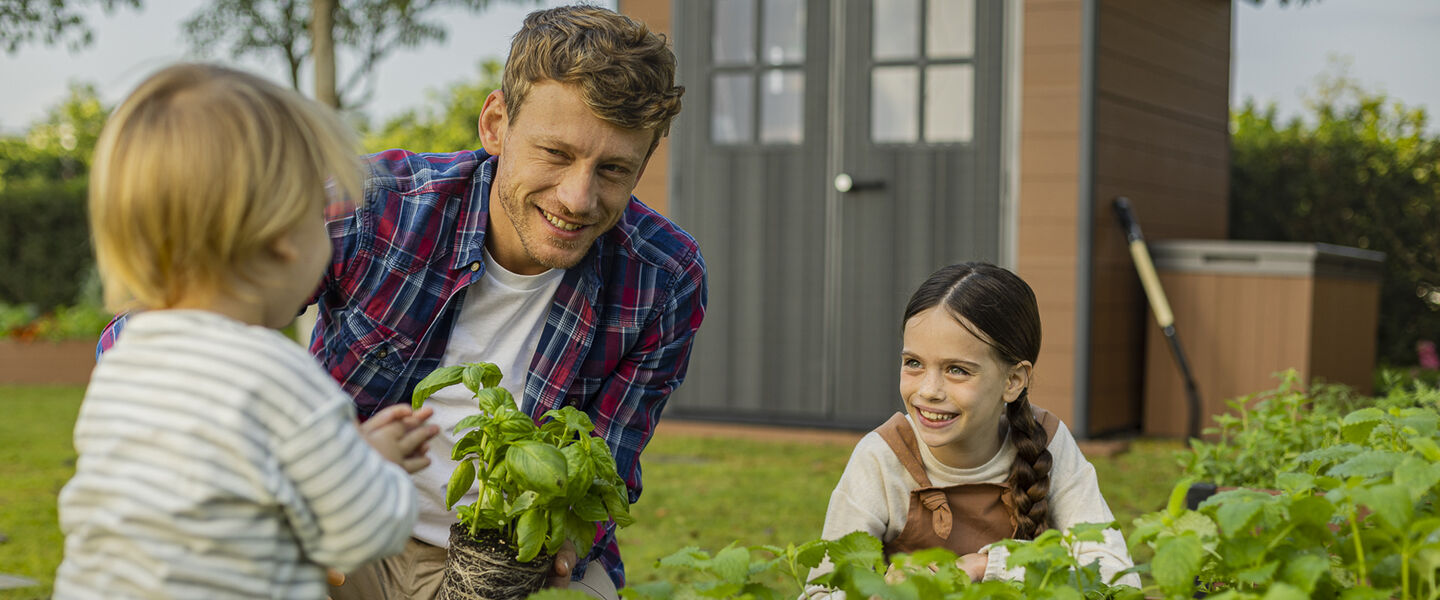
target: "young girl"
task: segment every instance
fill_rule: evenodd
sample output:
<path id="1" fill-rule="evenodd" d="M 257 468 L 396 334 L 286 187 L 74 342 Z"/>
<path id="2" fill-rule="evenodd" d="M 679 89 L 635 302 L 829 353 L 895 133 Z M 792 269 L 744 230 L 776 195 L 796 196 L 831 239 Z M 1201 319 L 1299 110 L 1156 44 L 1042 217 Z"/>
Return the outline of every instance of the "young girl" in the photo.
<path id="1" fill-rule="evenodd" d="M 883 541 L 887 555 L 941 546 L 961 555 L 958 565 L 975 581 L 994 578 L 1021 579 L 1024 571 L 1005 569 L 1006 550 L 989 545 L 1004 538 L 1031 539 L 1050 527 L 1063 529 L 1082 522 L 1109 522 L 1114 518 L 1098 488 L 1095 473 L 1064 424 L 1053 415 L 1030 404 L 1028 390 L 1041 342 L 1039 314 L 1032 289 L 1014 273 L 986 263 L 964 263 L 942 268 L 927 279 L 913 295 L 904 314 L 899 387 L 905 410 L 861 439 L 831 497 L 822 537 L 833 540 L 855 531 L 868 532 Z M 1105 543 L 1082 543 L 1077 557 L 1082 564 L 1098 559 L 1104 580 L 1133 565 L 1120 532 L 1107 529 Z M 1138 575 L 1128 574 L 1119 581 L 1139 588 Z M 827 562 L 811 574 L 812 578 L 831 569 Z M 811 588 L 810 595 L 824 595 L 823 589 Z"/>
<path id="2" fill-rule="evenodd" d="M 217 66 L 181 65 L 165 69 L 143 82 L 111 117 L 98 143 L 90 185 L 90 215 L 99 271 L 112 309 L 134 311 L 124 336 L 99 360 L 75 424 L 76 473 L 59 495 L 59 520 L 67 541 L 55 585 L 55 598 L 325 598 L 326 565 L 344 571 L 402 549 L 416 520 L 417 494 L 407 474 L 427 465 L 426 442 L 437 431 L 407 407 L 379 415 L 357 429 L 352 401 L 304 349 L 273 329 L 287 325 L 318 284 L 331 252 L 324 217 L 330 185 L 340 196 L 359 197 L 359 169 L 351 134 L 329 110 L 257 77 Z"/>

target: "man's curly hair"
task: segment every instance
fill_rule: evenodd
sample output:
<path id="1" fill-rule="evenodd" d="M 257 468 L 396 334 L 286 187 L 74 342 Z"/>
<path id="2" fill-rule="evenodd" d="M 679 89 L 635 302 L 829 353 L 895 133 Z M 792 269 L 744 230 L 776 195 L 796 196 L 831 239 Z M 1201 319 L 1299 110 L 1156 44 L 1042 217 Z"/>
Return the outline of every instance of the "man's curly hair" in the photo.
<path id="1" fill-rule="evenodd" d="M 622 128 L 655 131 L 652 147 L 668 132 L 670 123 L 680 110 L 684 88 L 675 84 L 676 60 L 663 35 L 652 32 L 644 25 L 628 17 L 603 8 L 591 6 L 565 6 L 530 13 L 513 39 L 503 75 L 501 88 L 509 120 L 518 118 L 531 85 L 539 81 L 550 80 L 574 86 L 587 106 L 598 118 Z"/>

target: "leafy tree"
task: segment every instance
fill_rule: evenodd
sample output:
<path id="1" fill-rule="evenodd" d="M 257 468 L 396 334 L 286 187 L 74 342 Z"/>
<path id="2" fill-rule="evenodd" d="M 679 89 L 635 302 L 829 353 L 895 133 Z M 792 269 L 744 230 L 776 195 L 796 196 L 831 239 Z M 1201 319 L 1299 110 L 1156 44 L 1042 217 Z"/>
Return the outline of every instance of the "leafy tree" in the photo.
<path id="1" fill-rule="evenodd" d="M 225 46 L 232 56 L 278 57 L 288 65 L 292 87 L 300 90 L 300 73 L 307 62 L 314 61 L 317 80 L 316 90 L 334 89 L 333 107 L 348 109 L 362 106 L 374 90 L 374 69 L 385 56 L 396 49 L 416 47 L 432 41 L 444 41 L 448 33 L 444 24 L 435 20 L 435 14 L 440 8 L 453 7 L 480 10 L 489 5 L 490 0 L 318 0 L 314 5 L 306 0 L 212 0 L 207 6 L 193 14 L 183 25 L 185 36 L 196 53 L 206 54 Z M 355 66 L 341 77 L 327 41 L 333 42 L 333 49 L 355 59 Z M 331 100 L 321 93 L 316 97 L 327 104 Z M 328 16 L 331 28 L 323 27 Z"/>
<path id="2" fill-rule="evenodd" d="M 64 41 L 72 51 L 88 46 L 93 40 L 93 34 L 82 14 L 82 7 L 98 5 L 108 12 L 119 6 L 139 8 L 141 0 L 41 0 L 0 0 L 0 45 L 12 56 L 20 47 L 37 40 L 48 46 Z"/>
<path id="3" fill-rule="evenodd" d="M 102 103 L 93 84 L 71 84 L 68 97 L 59 104 L 51 108 L 45 118 L 32 124 L 24 136 L 7 136 L 0 139 L 0 190 L 23 181 L 43 183 L 77 179 L 87 175 L 96 141 L 111 109 Z"/>
<path id="4" fill-rule="evenodd" d="M 1380 304 L 1379 354 L 1382 361 L 1414 365 L 1416 341 L 1440 336 L 1440 137 L 1426 133 L 1427 115 L 1423 108 L 1411 108 L 1382 94 L 1364 91 L 1343 68 L 1322 76 L 1317 91 L 1308 100 L 1308 121 L 1297 118 L 1281 123 L 1273 105 L 1261 108 L 1250 100 L 1232 115 L 1231 238 L 1323 242 L 1382 251 L 1386 254 Z"/>
<path id="5" fill-rule="evenodd" d="M 440 92 L 429 91 L 427 105 L 419 109 L 412 109 L 390 119 L 377 131 L 365 134 L 364 145 L 367 151 L 374 152 L 392 148 L 401 148 L 418 152 L 446 152 L 464 148 L 478 148 L 477 122 L 483 103 L 491 91 L 499 87 L 502 67 L 498 61 L 490 60 L 481 63 L 478 78 L 472 81 L 455 83 Z"/>

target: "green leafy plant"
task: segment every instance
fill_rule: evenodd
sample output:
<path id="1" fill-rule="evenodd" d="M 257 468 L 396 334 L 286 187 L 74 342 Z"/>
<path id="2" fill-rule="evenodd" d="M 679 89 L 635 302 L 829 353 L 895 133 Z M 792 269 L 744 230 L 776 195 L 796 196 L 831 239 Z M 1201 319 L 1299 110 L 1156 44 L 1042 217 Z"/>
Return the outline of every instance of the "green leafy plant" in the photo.
<path id="1" fill-rule="evenodd" d="M 1292 369 L 1278 374 L 1280 382 L 1275 389 L 1227 401 L 1231 412 L 1214 416 L 1216 426 L 1205 429 L 1205 434 L 1220 436 L 1214 443 L 1192 438 L 1189 449 L 1177 453 L 1177 457 L 1186 474 L 1198 480 L 1225 486 L 1271 487 L 1275 472 L 1296 470 L 1301 455 L 1339 437 L 1338 418 L 1368 400 L 1357 396 L 1346 386 L 1313 383 L 1307 391 L 1297 372 Z"/>
<path id="2" fill-rule="evenodd" d="M 541 426 L 517 408 L 511 393 L 498 386 L 502 376 L 498 367 L 490 363 L 475 363 L 438 368 L 418 384 L 412 396 L 412 406 L 418 409 L 435 391 L 462 383 L 476 398 L 478 413 L 462 418 L 454 432 L 466 431 L 452 447 L 452 459 L 459 462 L 447 486 L 446 502 L 473 539 L 481 530 L 497 530 L 515 549 L 518 562 L 534 560 L 543 551 L 552 556 L 568 538 L 582 557 L 588 552 L 595 533 L 595 523 L 613 519 L 621 527 L 632 524 L 625 484 L 605 443 L 589 435 L 595 427 L 587 415 L 570 406 L 546 412 Z M 476 503 L 455 507 L 457 501 L 478 484 L 479 494 Z"/>
<path id="3" fill-rule="evenodd" d="M 957 555 L 945 549 L 928 549 L 909 554 L 895 554 L 887 561 L 880 541 L 867 533 L 856 532 L 835 540 L 814 540 L 782 547 L 771 545 L 745 547 L 732 544 L 713 555 L 690 546 L 660 560 L 660 566 L 686 572 L 685 582 L 659 581 L 621 590 L 621 596 L 629 600 L 646 600 L 666 598 L 732 598 L 756 600 L 796 599 L 809 585 L 844 592 L 848 598 L 878 598 L 885 600 L 945 599 L 954 600 L 1045 598 L 1066 599 L 1141 598 L 1139 590 L 1125 586 L 1112 586 L 1101 580 L 1097 563 L 1081 565 L 1074 557 L 1077 543 L 1103 540 L 1102 532 L 1113 524 L 1082 524 L 1066 532 L 1051 530 L 1028 542 L 1008 541 L 998 542 L 1010 550 L 1008 566 L 1026 568 L 1025 581 L 994 581 L 972 582 L 956 564 Z M 834 569 L 807 581 L 808 573 L 828 558 Z M 787 584 L 780 589 L 763 582 L 774 579 L 766 575 L 778 572 Z"/>
<path id="4" fill-rule="evenodd" d="M 1237 489 L 1216 494 L 1191 511 L 1184 508 L 1185 495 L 1193 478 L 1176 485 L 1167 510 L 1140 517 L 1130 538 L 1131 547 L 1143 544 L 1154 549 L 1154 559 L 1145 567 L 1156 581 L 1156 590 L 1166 598 L 1190 598 L 1197 590 L 1223 599 L 1296 598 L 1440 598 L 1440 511 L 1435 504 L 1440 495 L 1440 395 L 1423 385 L 1410 390 L 1398 386 L 1369 406 L 1343 413 L 1296 392 L 1275 406 L 1257 407 L 1264 416 L 1244 415 L 1221 442 L 1201 449 L 1242 460 L 1271 460 L 1269 475 L 1236 482 L 1261 489 Z M 1285 451 L 1257 451 L 1262 438 L 1282 423 L 1304 433 L 1302 442 L 1284 438 L 1275 445 Z M 1218 472 L 1205 461 L 1195 461 L 1197 476 L 1214 476 Z"/>

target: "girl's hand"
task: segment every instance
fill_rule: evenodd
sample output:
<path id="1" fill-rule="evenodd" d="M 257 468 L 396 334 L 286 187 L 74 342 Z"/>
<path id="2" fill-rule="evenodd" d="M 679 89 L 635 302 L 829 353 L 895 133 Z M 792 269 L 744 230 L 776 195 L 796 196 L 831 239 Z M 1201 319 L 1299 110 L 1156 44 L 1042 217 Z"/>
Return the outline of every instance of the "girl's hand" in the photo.
<path id="1" fill-rule="evenodd" d="M 988 554 L 976 553 L 971 553 L 959 557 L 956 562 L 956 566 L 967 573 L 972 582 L 978 582 L 982 580 L 985 574 L 988 564 Z"/>

